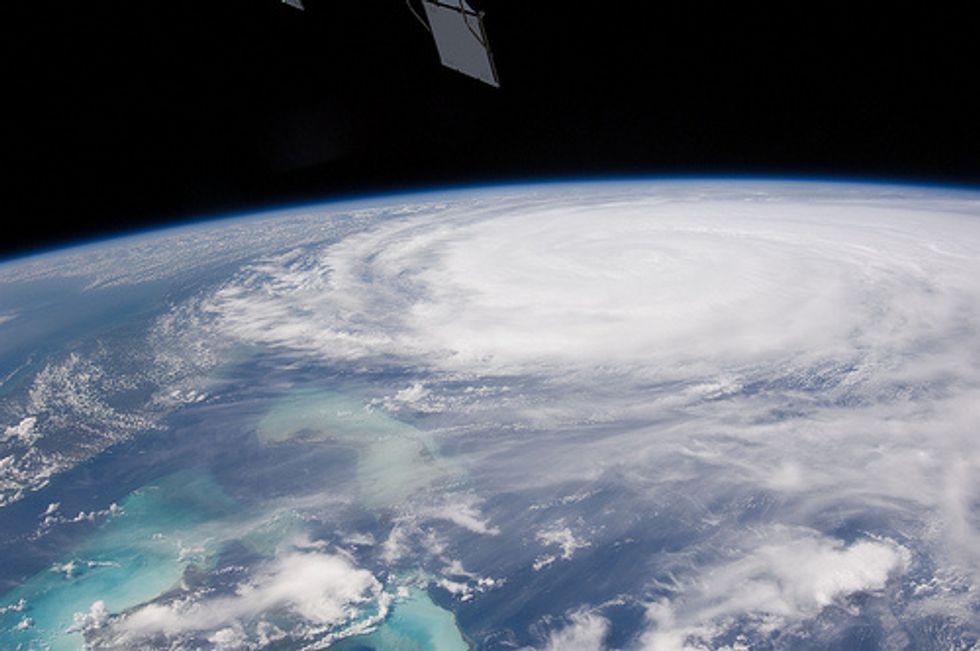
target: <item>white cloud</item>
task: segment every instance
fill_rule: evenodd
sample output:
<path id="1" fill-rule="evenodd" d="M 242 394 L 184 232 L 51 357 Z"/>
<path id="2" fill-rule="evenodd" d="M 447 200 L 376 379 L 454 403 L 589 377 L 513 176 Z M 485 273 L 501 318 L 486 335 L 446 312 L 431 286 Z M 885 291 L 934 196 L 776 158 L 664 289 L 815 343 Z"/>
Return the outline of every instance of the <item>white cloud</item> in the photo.
<path id="1" fill-rule="evenodd" d="M 548 554 L 540 556 L 531 565 L 536 572 L 552 564 L 560 558 L 564 560 L 571 560 L 576 550 L 589 547 L 590 543 L 575 536 L 569 527 L 565 526 L 563 522 L 559 522 L 535 533 L 535 539 L 544 546 L 557 546 L 560 550 L 560 555 Z"/>
<path id="2" fill-rule="evenodd" d="M 375 545 L 376 541 L 373 535 L 368 532 L 352 532 L 346 535 L 345 535 L 342 542 L 346 545 L 357 547 L 371 547 Z"/>
<path id="3" fill-rule="evenodd" d="M 452 559 L 440 570 L 444 577 L 435 580 L 435 584 L 448 592 L 462 601 L 469 601 L 477 594 L 501 587 L 506 581 L 487 577 L 481 577 L 474 573 L 467 571 L 459 560 Z"/>
<path id="4" fill-rule="evenodd" d="M 558 558 L 557 556 L 551 554 L 547 554 L 536 557 L 532 563 L 532 569 L 537 572 L 553 564 Z"/>
<path id="5" fill-rule="evenodd" d="M 42 535 L 56 525 L 69 524 L 76 524 L 86 522 L 94 522 L 103 518 L 121 516 L 124 512 L 123 508 L 114 502 L 104 509 L 85 511 L 79 511 L 73 516 L 61 515 L 59 511 L 60 503 L 55 502 L 49 504 L 45 511 L 40 515 L 41 523 L 33 535 L 38 536 Z"/>
<path id="6" fill-rule="evenodd" d="M 48 278 L 84 278 L 89 289 L 154 282 L 164 278 L 185 277 L 282 249 L 332 239 L 361 228 L 388 213 L 376 206 L 376 199 L 334 204 L 328 212 L 322 208 L 268 212 L 245 218 L 237 217 L 230 220 L 215 220 L 70 248 L 13 262 L 3 266 L 0 283 L 15 283 Z M 415 204 L 419 209 L 433 209 L 431 201 L 418 200 Z"/>
<path id="7" fill-rule="evenodd" d="M 438 412 L 445 408 L 444 404 L 433 398 L 431 390 L 421 382 L 415 382 L 411 386 L 398 390 L 393 396 L 384 398 L 381 402 L 386 408 L 394 410 L 407 408 L 423 412 Z"/>
<path id="8" fill-rule="evenodd" d="M 582 610 L 572 614 L 567 625 L 550 633 L 547 640 L 542 648 L 542 651 L 602 651 L 604 647 L 604 640 L 609 630 L 609 621 L 596 613 Z"/>
<path id="9" fill-rule="evenodd" d="M 18 424 L 6 427 L 0 441 L 0 488 L 0 507 L 18 500 L 30 491 L 37 491 L 47 486 L 52 477 L 95 455 L 138 431 L 152 427 L 155 418 L 141 410 L 123 411 L 110 405 L 119 393 L 132 391 L 133 377 L 123 373 L 107 373 L 100 363 L 107 354 L 104 350 L 91 358 L 73 352 L 59 360 L 51 360 L 35 376 L 28 390 L 23 410 L 28 414 Z M 16 453 L 6 455 L 6 446 Z"/>
<path id="10" fill-rule="evenodd" d="M 758 628 L 777 628 L 815 616 L 823 608 L 846 596 L 859 592 L 881 590 L 892 575 L 902 571 L 907 561 L 907 552 L 893 542 L 869 539 L 857 541 L 849 545 L 808 530 L 778 527 L 761 532 L 756 547 L 744 555 L 728 562 L 698 569 L 696 578 L 676 597 L 651 604 L 647 613 L 652 626 L 643 639 L 643 648 L 651 651 L 712 648 L 711 638 L 724 632 L 725 626 L 739 618 L 750 617 Z"/>
<path id="11" fill-rule="evenodd" d="M 282 611 L 309 625 L 322 628 L 335 628 L 353 622 L 366 606 L 380 607 L 381 585 L 369 571 L 355 567 L 345 556 L 294 550 L 280 555 L 260 569 L 248 580 L 240 584 L 233 595 L 205 596 L 169 603 L 150 603 L 113 620 L 112 626 L 115 642 L 126 644 L 157 635 L 174 638 L 187 634 L 206 634 L 215 644 L 240 645 L 245 624 L 256 624 L 255 620 L 265 613 Z"/>
<path id="12" fill-rule="evenodd" d="M 404 525 L 396 524 L 391 530 L 388 536 L 382 544 L 382 558 L 386 564 L 391 565 L 400 559 L 406 554 L 408 547 L 408 532 Z"/>
<path id="13" fill-rule="evenodd" d="M 247 647 L 248 642 L 248 638 L 240 626 L 232 627 L 230 626 L 219 630 L 208 637 L 208 641 L 213 645 L 216 651 L 233 651 Z"/>
<path id="14" fill-rule="evenodd" d="M 966 279 L 980 270 L 968 237 L 974 225 L 952 212 L 942 214 L 932 201 L 909 199 L 855 207 L 847 202 L 781 193 L 756 203 L 736 205 L 730 188 L 698 188 L 708 194 L 691 203 L 691 188 L 660 186 L 625 197 L 621 193 L 587 202 L 572 192 L 543 206 L 514 206 L 394 220 L 326 248 L 318 259 L 298 264 L 294 256 L 268 260 L 216 294 L 210 306 L 224 332 L 251 341 L 312 352 L 333 359 L 392 355 L 443 368 L 500 372 L 597 364 L 657 366 L 663 372 L 681 365 L 730 365 L 794 356 L 805 349 L 836 355 L 867 344 L 901 348 L 926 335 L 950 308 L 970 310 L 979 290 Z M 927 213 L 932 236 L 924 243 L 919 228 Z M 939 241 L 958 255 L 942 255 L 927 245 Z"/>
<path id="15" fill-rule="evenodd" d="M 92 603 L 88 612 L 80 612 L 74 614 L 74 624 L 71 630 L 84 631 L 100 630 L 107 622 L 109 617 L 109 613 L 104 600 L 98 600 Z"/>
<path id="16" fill-rule="evenodd" d="M 7 426 L 2 437 L 0 437 L 0 442 L 12 441 L 28 447 L 34 444 L 41 435 L 36 431 L 35 426 L 38 419 L 33 416 L 23 418 L 17 425 Z"/>
<path id="17" fill-rule="evenodd" d="M 488 535 L 498 535 L 500 530 L 491 524 L 482 514 L 479 509 L 479 499 L 472 495 L 458 493 L 450 496 L 443 503 L 419 510 L 421 515 L 433 519 L 445 520 L 474 533 Z"/>

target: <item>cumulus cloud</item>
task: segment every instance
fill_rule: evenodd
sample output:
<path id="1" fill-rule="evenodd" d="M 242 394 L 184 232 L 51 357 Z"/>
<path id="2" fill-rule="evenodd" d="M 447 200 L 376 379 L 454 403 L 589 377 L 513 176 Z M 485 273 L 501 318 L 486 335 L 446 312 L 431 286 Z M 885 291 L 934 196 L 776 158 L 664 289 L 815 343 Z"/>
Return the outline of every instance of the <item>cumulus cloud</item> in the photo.
<path id="1" fill-rule="evenodd" d="M 557 545 L 561 550 L 561 557 L 566 560 L 571 558 L 576 549 L 590 546 L 588 542 L 577 539 L 568 527 L 563 527 L 557 526 L 549 529 L 537 532 L 536 537 L 538 541 L 545 545 Z"/>
<path id="2" fill-rule="evenodd" d="M 88 356 L 74 352 L 61 359 L 52 359 L 35 375 L 20 410 L 27 413 L 17 424 L 5 427 L 0 440 L 0 507 L 19 500 L 27 493 L 45 488 L 54 476 L 95 455 L 138 431 L 154 427 L 154 415 L 139 409 L 123 410 L 112 406 L 119 393 L 131 392 L 138 382 L 131 374 L 108 372 L 103 364 L 109 354 L 104 351 Z"/>
<path id="3" fill-rule="evenodd" d="M 908 554 L 905 549 L 890 541 L 860 540 L 848 545 L 812 531 L 779 527 L 764 532 L 759 545 L 744 555 L 727 562 L 698 569 L 696 578 L 675 598 L 661 600 L 650 605 L 647 614 L 652 626 L 641 641 L 644 649 L 661 651 L 713 648 L 712 639 L 737 622 L 744 627 L 745 618 L 752 620 L 756 628 L 774 630 L 814 616 L 823 608 L 854 593 L 881 590 L 892 575 L 904 569 Z"/>
<path id="4" fill-rule="evenodd" d="M 544 645 L 541 647 L 542 651 L 602 651 L 604 647 L 604 640 L 609 630 L 609 623 L 607 619 L 595 613 L 584 610 L 571 614 L 566 625 L 550 633 Z"/>
<path id="5" fill-rule="evenodd" d="M 563 521 L 559 521 L 535 533 L 536 540 L 545 547 L 558 547 L 560 553 L 542 555 L 537 557 L 531 565 L 536 572 L 549 566 L 559 559 L 570 560 L 573 556 L 576 550 L 589 547 L 591 543 L 576 536 L 569 527 L 565 525 Z"/>
<path id="6" fill-rule="evenodd" d="M 242 640 L 246 638 L 246 627 L 257 630 L 258 619 L 264 614 L 279 613 L 298 619 L 304 625 L 323 632 L 354 622 L 366 607 L 382 608 L 381 585 L 369 571 L 355 567 L 347 557 L 312 551 L 294 550 L 281 554 L 256 571 L 252 577 L 238 585 L 233 594 L 193 596 L 170 603 L 150 603 L 113 619 L 111 623 L 114 644 L 133 644 L 142 639 L 158 637 L 177 639 L 188 634 L 207 637 L 213 644 L 226 648 L 242 647 Z M 105 617 L 85 616 L 104 626 Z"/>
<path id="7" fill-rule="evenodd" d="M 34 416 L 23 418 L 18 424 L 5 427 L 4 435 L 0 438 L 0 442 L 13 441 L 25 446 L 31 446 L 41 435 L 36 431 L 35 426 L 38 419 Z"/>

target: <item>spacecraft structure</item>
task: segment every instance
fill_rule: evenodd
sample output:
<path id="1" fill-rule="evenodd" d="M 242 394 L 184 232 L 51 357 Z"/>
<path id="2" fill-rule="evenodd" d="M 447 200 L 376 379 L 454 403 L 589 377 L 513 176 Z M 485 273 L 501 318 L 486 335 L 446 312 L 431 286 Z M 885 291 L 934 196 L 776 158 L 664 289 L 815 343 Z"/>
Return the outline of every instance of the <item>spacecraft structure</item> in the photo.
<path id="1" fill-rule="evenodd" d="M 425 14 L 418 12 L 410 0 L 406 0 L 406 5 L 434 39 L 441 62 L 444 66 L 492 86 L 500 87 L 499 80 L 484 26 L 483 12 L 475 10 L 466 0 L 420 0 Z M 303 0 L 281 0 L 285 4 L 299 10 L 305 10 Z"/>

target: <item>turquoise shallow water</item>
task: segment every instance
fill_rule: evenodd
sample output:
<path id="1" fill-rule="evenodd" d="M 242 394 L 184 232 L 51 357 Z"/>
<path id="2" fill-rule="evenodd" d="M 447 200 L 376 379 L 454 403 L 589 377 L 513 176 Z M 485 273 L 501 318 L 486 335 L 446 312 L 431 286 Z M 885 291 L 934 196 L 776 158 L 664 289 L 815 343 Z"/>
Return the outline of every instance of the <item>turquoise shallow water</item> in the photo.
<path id="1" fill-rule="evenodd" d="M 0 598 L 0 605 L 25 601 L 24 611 L 0 614 L 0 648 L 10 648 L 20 644 L 42 648 L 46 646 L 55 651 L 79 648 L 83 642 L 79 633 L 72 631 L 75 614 L 89 612 L 95 602 L 102 601 L 109 613 L 119 612 L 153 598 L 178 584 L 189 565 L 209 566 L 213 561 L 221 539 L 213 535 L 215 523 L 235 513 L 235 505 L 206 474 L 185 471 L 147 485 L 132 493 L 121 503 L 122 513 L 109 517 L 88 540 L 50 569 L 38 573 L 17 589 Z M 34 624 L 23 630 L 13 628 L 26 616 Z"/>
<path id="2" fill-rule="evenodd" d="M 92 613 L 94 604 L 101 603 L 96 609 L 111 615 L 138 606 L 179 585 L 188 566 L 212 568 L 223 543 L 231 536 L 252 551 L 264 556 L 271 554 L 284 539 L 295 537 L 303 525 L 288 512 L 257 519 L 249 518 L 207 473 L 183 471 L 141 487 L 121 502 L 122 512 L 108 516 L 85 542 L 51 566 L 0 599 L 0 607 L 23 600 L 24 608 L 0 614 L 0 648 L 47 648 L 58 651 L 81 648 L 84 641 L 75 627 L 77 616 Z M 436 605 L 424 590 L 411 588 L 397 599 L 387 619 L 373 632 L 338 642 L 336 648 L 349 650 L 366 648 L 402 651 L 466 651 L 470 648 L 459 630 L 453 613 Z M 27 617 L 32 624 L 27 628 L 16 628 Z"/>
<path id="3" fill-rule="evenodd" d="M 376 510 L 395 506 L 414 493 L 442 482 L 458 478 L 462 472 L 439 453 L 438 446 L 431 435 L 380 411 L 371 409 L 356 398 L 332 391 L 304 391 L 289 396 L 273 406 L 257 425 L 258 438 L 264 443 L 273 445 L 296 439 L 308 441 L 327 440 L 355 449 L 358 455 L 357 470 L 357 488 L 360 499 L 369 509 Z"/>
<path id="4" fill-rule="evenodd" d="M 460 632 L 453 613 L 436 605 L 424 590 L 412 587 L 406 597 L 397 601 L 387 619 L 372 633 L 344 640 L 333 646 L 338 651 L 352 651 L 362 649 L 373 649 L 381 651 L 467 651 L 471 648 Z"/>

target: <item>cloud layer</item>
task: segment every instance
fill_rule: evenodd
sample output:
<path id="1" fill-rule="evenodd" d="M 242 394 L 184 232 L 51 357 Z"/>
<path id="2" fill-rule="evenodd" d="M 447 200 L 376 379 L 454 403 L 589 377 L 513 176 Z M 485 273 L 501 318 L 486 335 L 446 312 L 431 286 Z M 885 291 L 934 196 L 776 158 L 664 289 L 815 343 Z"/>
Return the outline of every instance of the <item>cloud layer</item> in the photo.
<path id="1" fill-rule="evenodd" d="M 976 582 L 980 456 L 974 435 L 980 424 L 980 207 L 976 195 L 854 186 L 679 183 L 578 188 L 559 193 L 480 201 L 382 223 L 319 249 L 295 251 L 254 264 L 204 302 L 204 310 L 222 336 L 301 358 L 405 370 L 425 379 L 391 389 L 379 406 L 470 418 L 472 430 L 493 426 L 537 433 L 483 439 L 467 460 L 486 495 L 502 489 L 552 490 L 573 481 L 620 485 L 650 510 L 684 508 L 714 540 L 740 550 L 741 558 L 726 559 L 699 548 L 716 573 L 708 583 L 697 569 L 678 570 L 684 589 L 651 606 L 651 639 L 683 641 L 739 616 L 806 619 L 842 597 L 883 588 L 888 577 L 908 571 L 902 545 L 867 537 L 848 544 L 828 532 L 847 522 L 878 521 L 877 536 L 904 529 L 911 544 L 954 575 Z M 732 519 L 731 511 L 760 501 L 769 505 L 759 522 L 786 539 L 769 545 Z M 549 546 L 561 545 L 555 523 L 540 522 L 536 568 L 544 570 Z M 602 426 L 582 440 L 556 434 Z M 722 584 L 745 588 L 739 599 L 726 598 Z M 956 600 L 967 613 L 971 599 L 949 593 L 936 598 Z M 481 386 L 497 392 L 482 398 L 471 391 Z"/>
<path id="2" fill-rule="evenodd" d="M 426 570 L 450 596 L 475 608 L 496 597 L 531 607 L 536 595 L 507 593 L 528 586 L 567 586 L 549 597 L 551 610 L 513 639 L 547 649 L 602 649 L 614 639 L 629 649 L 686 649 L 791 644 L 823 618 L 874 617 L 892 646 L 913 645 L 916 623 L 944 627 L 952 646 L 976 640 L 980 552 L 980 197 L 971 193 L 836 184 L 674 182 L 553 186 L 461 193 L 448 199 L 358 215 L 299 215 L 269 232 L 269 250 L 253 232 L 247 239 L 248 262 L 158 320 L 151 337 L 157 373 L 173 391 L 155 398 L 166 407 L 204 400 L 211 370 L 257 353 L 279 385 L 260 388 L 289 396 L 331 380 L 329 408 L 290 430 L 280 420 L 257 417 L 259 440 L 268 445 L 345 445 L 382 480 L 403 462 L 424 476 L 363 505 L 386 529 L 348 532 L 367 556 L 390 572 Z M 113 632 L 117 640 L 182 639 L 221 648 L 243 647 L 286 634 L 265 619 L 271 611 L 326 637 L 385 607 L 380 581 L 350 556 L 299 547 L 278 553 L 226 592 L 147 604 L 128 613 L 111 615 L 95 607 L 79 625 Z M 32 394 L 49 409 L 26 410 L 1 428 L 0 444 L 13 448 L 47 430 L 57 414 L 53 379 Z M 638 630 L 624 642 L 610 606 L 637 609 Z M 121 415 L 94 399 L 82 403 L 96 425 Z M 382 421 L 425 445 L 395 446 Z M 16 463 L 0 453 L 0 493 Z M 430 473 L 435 458 L 452 465 L 453 473 Z M 221 261 L 239 263 L 239 253 L 226 246 Z"/>
<path id="3" fill-rule="evenodd" d="M 979 289 L 972 280 L 978 270 L 974 220 L 953 211 L 942 213 L 930 201 L 834 201 L 807 194 L 754 198 L 749 191 L 735 198 L 723 187 L 692 188 L 688 197 L 675 187 L 623 196 L 557 199 L 553 204 L 500 206 L 391 221 L 327 247 L 314 259 L 294 252 L 254 266 L 216 295 L 211 306 L 225 332 L 250 341 L 316 352 L 330 359 L 394 356 L 417 365 L 472 372 L 537 373 L 548 367 L 626 366 L 665 374 L 788 361 L 812 362 L 819 358 L 854 359 L 867 350 L 883 356 L 924 345 L 948 345 L 949 327 L 974 320 Z"/>

